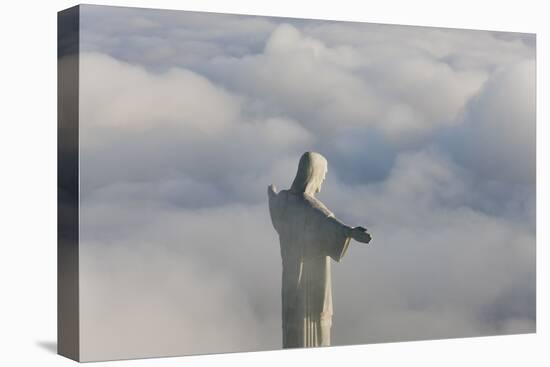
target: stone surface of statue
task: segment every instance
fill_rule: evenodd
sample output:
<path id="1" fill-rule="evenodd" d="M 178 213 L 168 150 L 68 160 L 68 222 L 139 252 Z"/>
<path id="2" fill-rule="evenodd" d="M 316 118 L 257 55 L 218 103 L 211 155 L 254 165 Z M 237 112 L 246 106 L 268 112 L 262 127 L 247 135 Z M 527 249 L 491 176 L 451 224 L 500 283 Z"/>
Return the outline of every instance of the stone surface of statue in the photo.
<path id="1" fill-rule="evenodd" d="M 290 189 L 277 192 L 273 185 L 268 186 L 269 209 L 273 225 L 279 236 L 282 261 L 282 314 L 283 348 L 329 346 L 331 342 L 330 337 L 333 310 L 331 288 L 331 258 L 339 262 L 345 254 L 352 238 L 360 242 L 367 243 L 372 239 L 364 227 L 352 228 L 339 221 L 329 209 L 314 196 L 319 191 L 327 173 L 327 161 L 321 154 L 313 152 L 307 152 L 302 155 L 296 176 Z"/>

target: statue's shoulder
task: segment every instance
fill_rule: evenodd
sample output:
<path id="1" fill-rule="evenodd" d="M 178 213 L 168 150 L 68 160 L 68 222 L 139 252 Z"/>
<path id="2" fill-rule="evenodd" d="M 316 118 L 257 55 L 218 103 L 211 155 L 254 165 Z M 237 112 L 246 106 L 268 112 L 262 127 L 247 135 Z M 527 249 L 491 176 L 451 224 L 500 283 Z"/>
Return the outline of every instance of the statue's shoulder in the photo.
<path id="1" fill-rule="evenodd" d="M 334 214 L 318 199 L 306 193 L 298 193 L 294 192 L 289 189 L 284 189 L 277 192 L 273 186 L 269 186 L 268 191 L 270 206 L 274 209 L 281 207 L 285 207 L 289 206 L 304 209 L 312 213 L 329 217 L 334 216 Z"/>
<path id="2" fill-rule="evenodd" d="M 276 187 L 272 184 L 270 185 L 269 185 L 267 189 L 268 197 L 270 200 L 277 197 L 278 194 L 277 191 Z"/>
<path id="3" fill-rule="evenodd" d="M 288 202 L 289 190 L 285 190 L 285 189 L 278 191 L 277 190 L 275 186 L 271 185 L 269 186 L 268 187 L 268 193 L 269 203 L 270 207 L 275 208 L 279 208 L 283 206 Z"/>
<path id="4" fill-rule="evenodd" d="M 267 189 L 267 191 L 269 199 L 279 199 L 286 196 L 289 190 L 285 190 L 285 189 L 278 191 L 277 192 L 277 188 L 273 185 L 269 185 Z"/>
<path id="5" fill-rule="evenodd" d="M 304 200 L 312 209 L 329 217 L 334 216 L 334 214 L 318 199 L 313 196 L 304 193 L 302 196 Z"/>

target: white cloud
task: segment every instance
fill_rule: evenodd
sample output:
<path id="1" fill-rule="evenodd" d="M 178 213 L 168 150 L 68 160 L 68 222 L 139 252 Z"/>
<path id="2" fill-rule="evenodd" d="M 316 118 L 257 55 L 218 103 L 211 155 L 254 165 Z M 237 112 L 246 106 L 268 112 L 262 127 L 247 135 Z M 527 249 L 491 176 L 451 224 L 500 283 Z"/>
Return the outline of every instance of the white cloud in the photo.
<path id="1" fill-rule="evenodd" d="M 242 105 L 247 102 L 244 98 L 230 93 L 203 77 L 185 69 L 176 68 L 158 74 L 101 54 L 82 54 L 81 59 L 81 140 L 83 176 L 81 191 L 84 197 L 93 189 L 97 189 L 104 185 L 116 183 L 119 187 L 127 181 L 138 181 L 138 184 L 156 182 L 160 179 L 168 179 L 182 188 L 202 186 L 211 187 L 206 192 L 204 199 L 210 202 L 212 195 L 219 197 L 224 188 L 234 192 L 241 190 L 239 181 L 250 172 L 256 177 L 267 173 L 273 161 L 292 152 L 297 152 L 315 140 L 311 133 L 291 119 L 279 116 L 248 117 L 242 112 Z M 163 188 L 153 184 L 152 191 L 147 197 Z M 213 184 L 208 180 L 220 180 L 219 184 Z M 199 202 L 202 197 L 195 197 L 194 201 Z M 145 169 L 143 163 L 148 162 L 149 167 Z M 264 190 L 255 189 L 263 195 Z"/>
<path id="2" fill-rule="evenodd" d="M 83 353 L 85 359 L 111 359 L 129 357 L 244 351 L 278 348 L 280 324 L 278 281 L 280 259 L 277 240 L 271 233 L 271 224 L 266 214 L 266 205 L 235 205 L 198 209 L 188 209 L 153 206 L 149 203 L 117 196 L 116 198 L 106 197 L 86 201 L 83 205 L 81 239 L 81 302 Z"/>
<path id="3" fill-rule="evenodd" d="M 206 133 L 220 130 L 235 119 L 239 112 L 239 99 L 214 85 L 202 76 L 184 69 L 173 69 L 160 74 L 153 74 L 138 66 L 131 65 L 101 54 L 84 54 L 80 57 L 81 73 L 81 82 L 84 87 L 81 89 L 82 113 L 85 118 L 83 127 L 99 126 L 116 127 L 124 126 L 133 129 L 153 128 L 163 124 L 175 124 L 192 131 L 198 130 Z"/>
<path id="4" fill-rule="evenodd" d="M 290 24 L 281 24 L 268 39 L 263 53 L 239 58 L 216 58 L 204 69 L 227 84 L 230 89 L 242 91 L 261 100 L 268 111 L 284 111 L 311 130 L 318 130 L 323 134 L 331 134 L 337 129 L 373 127 L 380 130 L 394 142 L 406 144 L 408 140 L 429 135 L 435 128 L 451 124 L 468 99 L 477 92 L 486 78 L 486 72 L 481 70 L 454 70 L 445 62 L 418 52 L 413 52 L 408 48 L 399 48 L 405 39 L 391 40 L 390 45 L 376 42 L 370 46 L 351 44 L 328 46 L 320 40 L 306 34 Z"/>

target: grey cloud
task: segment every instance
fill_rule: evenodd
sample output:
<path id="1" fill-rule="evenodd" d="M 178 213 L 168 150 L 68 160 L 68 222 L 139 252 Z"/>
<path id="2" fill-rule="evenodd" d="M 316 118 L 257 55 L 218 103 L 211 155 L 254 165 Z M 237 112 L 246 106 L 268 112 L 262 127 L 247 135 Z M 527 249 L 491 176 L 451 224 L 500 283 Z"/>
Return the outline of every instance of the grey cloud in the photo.
<path id="1" fill-rule="evenodd" d="M 375 236 L 370 249 L 355 245 L 349 255 L 334 271 L 335 303 L 335 325 L 336 338 L 340 344 L 500 334 L 512 332 L 514 323 L 522 332 L 534 329 L 534 270 L 535 266 L 534 231 L 520 223 L 504 218 L 496 218 L 460 204 L 471 190 L 461 177 L 463 171 L 448 159 L 442 159 L 434 150 L 399 156 L 396 165 L 385 182 L 352 189 L 333 180 L 332 185 L 327 184 L 326 202 L 343 218 L 355 223 L 365 224 Z"/>
<path id="2" fill-rule="evenodd" d="M 439 144 L 447 149 L 455 160 L 469 171 L 474 184 L 470 205 L 497 215 L 503 215 L 528 222 L 534 227 L 535 207 L 535 83 L 535 64 L 533 60 L 527 60 L 520 63 L 504 67 L 495 72 L 480 91 L 469 101 L 454 127 L 440 133 Z"/>
<path id="3" fill-rule="evenodd" d="M 512 64 L 534 55 L 534 47 L 535 35 L 505 32 L 492 32 L 488 31 L 426 27 L 344 22 L 324 22 L 320 23 L 309 23 L 303 28 L 305 33 L 322 40 L 330 45 L 350 45 L 364 51 L 364 60 L 382 60 L 394 59 L 400 56 L 407 55 L 415 59 L 424 58 L 446 62 L 456 70 L 477 70 L 494 71 L 495 67 Z M 368 52 L 374 48 L 377 52 Z"/>
<path id="4" fill-rule="evenodd" d="M 498 71 L 486 84 L 477 96 L 470 101 L 462 117 L 464 121 L 456 131 L 465 135 L 460 142 L 466 146 L 456 148 L 463 164 L 468 165 L 479 175 L 506 182 L 533 183 L 535 175 L 535 61 L 529 60 Z"/>
<path id="5" fill-rule="evenodd" d="M 153 70 L 163 70 L 175 66 L 191 68 L 199 66 L 204 62 L 217 56 L 226 55 L 240 56 L 259 50 L 266 38 L 275 26 L 275 22 L 269 17 L 242 16 L 212 13 L 190 12 L 175 12 L 157 9 L 143 9 L 118 7 L 88 6 L 84 5 L 82 26 L 84 31 L 82 39 L 82 50 L 106 52 L 122 60 L 137 62 Z"/>
<path id="6" fill-rule="evenodd" d="M 370 47 L 362 48 L 356 45 L 329 46 L 288 24 L 282 24 L 272 34 L 267 42 L 263 53 L 239 58 L 232 57 L 218 58 L 205 65 L 203 72 L 235 91 L 260 100 L 264 109 L 272 113 L 286 113 L 308 128 L 317 130 L 326 137 L 338 130 L 369 127 L 380 131 L 396 144 L 407 146 L 412 141 L 429 137 L 435 128 L 449 125 L 463 107 L 466 100 L 477 92 L 486 78 L 486 72 L 482 70 L 454 70 L 446 63 L 419 53 L 410 52 L 409 47 L 403 47 L 403 42 L 375 43 Z"/>

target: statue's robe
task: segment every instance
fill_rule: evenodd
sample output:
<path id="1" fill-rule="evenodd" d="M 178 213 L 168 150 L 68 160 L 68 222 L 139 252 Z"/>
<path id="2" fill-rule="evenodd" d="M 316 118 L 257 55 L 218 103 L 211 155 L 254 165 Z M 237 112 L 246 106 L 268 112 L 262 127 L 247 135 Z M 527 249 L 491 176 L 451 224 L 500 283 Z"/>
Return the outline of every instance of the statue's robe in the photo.
<path id="1" fill-rule="evenodd" d="M 329 210 L 316 198 L 306 193 L 296 193 L 286 190 L 276 193 L 271 187 L 268 191 L 270 212 L 273 225 L 279 235 L 283 269 L 282 276 L 282 314 L 283 348 L 326 346 L 330 345 L 330 332 L 333 310 L 331 288 L 331 258 L 338 262 L 344 256 L 350 241 L 349 228 L 334 217 L 333 213 Z"/>

